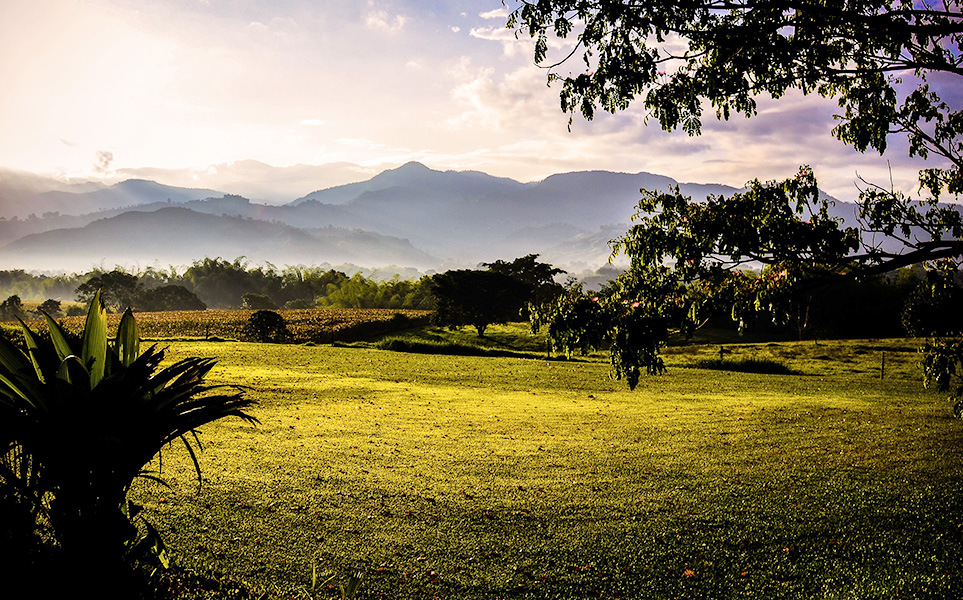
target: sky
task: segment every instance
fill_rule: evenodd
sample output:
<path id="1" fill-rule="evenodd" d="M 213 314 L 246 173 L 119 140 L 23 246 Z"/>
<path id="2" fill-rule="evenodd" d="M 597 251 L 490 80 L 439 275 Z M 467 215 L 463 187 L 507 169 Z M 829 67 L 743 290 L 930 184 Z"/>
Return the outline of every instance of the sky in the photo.
<path id="1" fill-rule="evenodd" d="M 792 93 L 776 101 L 761 98 L 759 115 L 722 122 L 706 119 L 702 137 L 663 131 L 647 121 L 641 105 L 615 115 L 600 113 L 592 123 L 576 118 L 569 132 L 568 117 L 559 110 L 558 87 L 547 87 L 546 71 L 532 63 L 532 41 L 505 28 L 507 12 L 500 0 L 3 0 L 0 8 L 0 167 L 67 179 L 111 182 L 138 175 L 188 174 L 197 187 L 216 187 L 218 173 L 255 161 L 276 167 L 346 163 L 351 167 L 302 192 L 362 178 L 415 159 L 435 169 L 475 170 L 532 182 L 554 173 L 579 170 L 644 171 L 670 176 L 681 182 L 720 183 L 739 187 L 750 179 L 787 179 L 803 164 L 812 165 L 823 189 L 843 200 L 855 200 L 860 179 L 912 191 L 921 163 L 906 156 L 905 144 L 895 139 L 887 155 L 857 153 L 831 137 L 835 101 Z M 562 43 L 552 50 L 560 55 L 567 51 Z"/>

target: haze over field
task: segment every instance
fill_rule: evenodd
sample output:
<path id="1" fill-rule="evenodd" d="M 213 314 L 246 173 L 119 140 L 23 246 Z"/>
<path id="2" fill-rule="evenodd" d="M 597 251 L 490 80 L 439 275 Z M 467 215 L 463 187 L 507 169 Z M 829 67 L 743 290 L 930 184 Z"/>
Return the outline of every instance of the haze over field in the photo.
<path id="1" fill-rule="evenodd" d="M 476 170 L 528 184 L 556 173 L 597 170 L 659 173 L 676 180 L 724 184 L 738 189 L 750 178 L 779 179 L 792 176 L 800 164 L 812 164 L 824 190 L 843 201 L 856 199 L 858 178 L 912 190 L 920 164 L 908 158 L 904 142 L 895 140 L 886 156 L 857 153 L 832 138 L 834 101 L 793 93 L 777 102 L 761 99 L 759 116 L 722 122 L 707 120 L 701 138 L 648 126 L 642 106 L 587 122 L 576 119 L 568 132 L 567 117 L 559 112 L 557 89 L 545 89 L 545 71 L 532 64 L 532 41 L 505 28 L 508 10 L 499 0 L 434 2 L 422 0 L 370 0 L 358 2 L 289 0 L 267 3 L 237 1 L 179 0 L 130 3 L 113 0 L 7 0 L 0 5 L 0 53 L 11 58 L 0 63 L 4 92 L 0 97 L 0 179 L 10 187 L 36 193 L 47 185 L 32 175 L 53 176 L 62 190 L 69 181 L 111 185 L 131 178 L 242 195 L 256 202 L 283 203 L 321 189 L 367 179 L 415 159 L 439 170 Z M 558 41 L 551 52 L 564 57 L 572 42 Z"/>

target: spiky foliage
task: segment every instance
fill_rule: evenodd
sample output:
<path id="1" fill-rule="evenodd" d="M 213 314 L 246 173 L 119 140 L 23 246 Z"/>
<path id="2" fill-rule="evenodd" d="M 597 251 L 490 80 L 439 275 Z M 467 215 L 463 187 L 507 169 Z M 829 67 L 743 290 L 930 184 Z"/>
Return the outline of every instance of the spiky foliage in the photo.
<path id="1" fill-rule="evenodd" d="M 0 471 L 6 487 L 20 490 L 21 497 L 33 500 L 32 511 L 44 511 L 69 563 L 91 573 L 120 568 L 137 535 L 126 496 L 134 480 L 166 445 L 181 438 L 201 475 L 192 439 L 196 428 L 230 415 L 252 423 L 257 421 L 242 410 L 254 403 L 234 387 L 207 385 L 203 380 L 214 365 L 214 360 L 190 357 L 160 370 L 165 351 L 152 346 L 141 354 L 136 323 L 129 309 L 123 315 L 113 344 L 108 343 L 106 311 L 99 293 L 92 298 L 80 347 L 73 347 L 58 324 L 45 314 L 50 340 L 43 339 L 21 322 L 27 352 L 0 338 L 0 437 L 9 458 L 20 457 L 20 468 Z"/>

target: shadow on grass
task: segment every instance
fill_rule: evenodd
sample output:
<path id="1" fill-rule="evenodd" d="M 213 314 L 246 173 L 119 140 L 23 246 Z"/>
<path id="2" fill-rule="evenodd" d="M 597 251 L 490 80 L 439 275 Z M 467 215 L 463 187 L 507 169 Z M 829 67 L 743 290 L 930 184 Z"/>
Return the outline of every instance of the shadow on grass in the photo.
<path id="1" fill-rule="evenodd" d="M 497 349 L 487 347 L 475 346 L 445 341 L 423 340 L 415 340 L 404 338 L 388 338 L 373 344 L 376 348 L 389 351 L 422 354 L 431 354 L 461 356 L 490 357 L 537 358 L 545 360 L 568 360 L 564 357 L 547 357 L 543 355 L 537 355 L 531 352 Z"/>
<path id="2" fill-rule="evenodd" d="M 746 359 L 728 360 L 715 358 L 713 359 L 703 359 L 692 364 L 690 368 L 732 371 L 737 372 L 763 374 L 778 375 L 802 375 L 799 371 L 793 370 L 784 364 L 774 360 L 750 358 Z"/>

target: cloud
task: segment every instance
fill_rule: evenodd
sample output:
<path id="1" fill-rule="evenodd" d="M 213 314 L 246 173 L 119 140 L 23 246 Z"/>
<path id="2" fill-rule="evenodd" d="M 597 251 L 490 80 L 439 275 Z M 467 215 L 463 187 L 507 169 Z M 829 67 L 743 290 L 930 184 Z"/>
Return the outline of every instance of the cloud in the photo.
<path id="1" fill-rule="evenodd" d="M 379 8 L 375 8 L 375 3 L 370 1 L 368 2 L 369 9 L 364 18 L 365 25 L 370 29 L 394 34 L 401 31 L 409 20 L 407 16 L 397 14 L 392 17 L 387 11 Z"/>
<path id="2" fill-rule="evenodd" d="M 98 150 L 95 154 L 95 162 L 93 169 L 96 173 L 106 174 L 110 172 L 110 166 L 114 160 L 114 156 L 112 152 L 107 150 Z"/>
<path id="3" fill-rule="evenodd" d="M 480 13 L 479 16 L 484 19 L 496 19 L 507 20 L 509 14 L 509 10 L 505 7 L 500 8 Z"/>
<path id="4" fill-rule="evenodd" d="M 325 122 L 320 119 L 312 118 L 314 119 L 308 119 L 302 120 L 299 124 L 306 127 L 316 127 L 323 126 Z"/>

